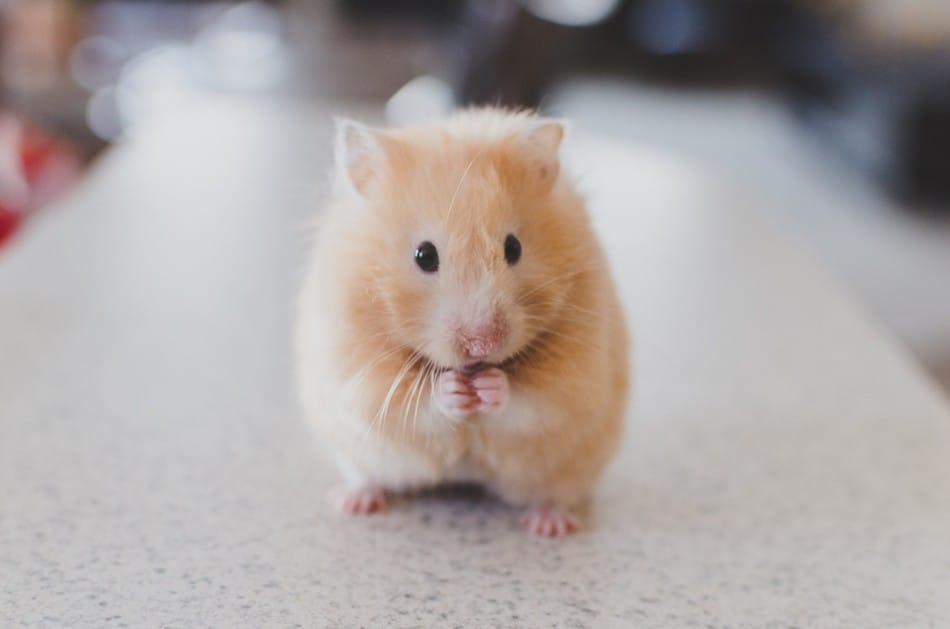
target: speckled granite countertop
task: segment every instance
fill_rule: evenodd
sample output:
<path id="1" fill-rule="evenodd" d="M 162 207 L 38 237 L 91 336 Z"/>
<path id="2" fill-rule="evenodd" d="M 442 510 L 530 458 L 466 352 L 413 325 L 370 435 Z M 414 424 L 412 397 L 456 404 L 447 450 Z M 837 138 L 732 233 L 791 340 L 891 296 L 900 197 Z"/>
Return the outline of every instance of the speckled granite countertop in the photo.
<path id="1" fill-rule="evenodd" d="M 220 101 L 196 107 L 174 128 L 156 129 L 105 157 L 79 192 L 49 211 L 0 256 L 0 626 L 7 627 L 358 627 L 466 626 L 477 627 L 916 627 L 950 625 L 950 415 L 945 401 L 906 354 L 853 304 L 810 258 L 763 221 L 752 200 L 661 156 L 577 134 L 568 153 L 581 166 L 598 226 L 606 236 L 636 335 L 636 391 L 625 444 L 590 507 L 588 531 L 567 540 L 531 539 L 516 526 L 514 511 L 479 496 L 452 492 L 400 503 L 387 515 L 358 521 L 334 516 L 323 501 L 334 474 L 314 453 L 294 403 L 289 347 L 290 301 L 298 279 L 308 202 L 329 158 L 329 118 L 322 112 Z"/>

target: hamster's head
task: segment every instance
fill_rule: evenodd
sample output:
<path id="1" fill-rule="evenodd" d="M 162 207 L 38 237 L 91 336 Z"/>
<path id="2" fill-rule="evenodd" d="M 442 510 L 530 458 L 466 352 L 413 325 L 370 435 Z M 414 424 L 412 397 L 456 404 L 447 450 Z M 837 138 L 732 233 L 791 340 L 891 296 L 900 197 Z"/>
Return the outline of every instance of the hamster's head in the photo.
<path id="1" fill-rule="evenodd" d="M 440 125 L 420 129 L 377 130 L 344 120 L 338 124 L 337 159 L 338 181 L 351 202 L 343 204 L 353 221 L 347 255 L 339 264 L 355 265 L 349 277 L 360 303 L 355 314 L 373 323 L 365 327 L 415 352 L 439 368 L 472 369 L 479 365 L 501 364 L 526 350 L 551 328 L 550 322 L 564 314 L 573 280 L 590 265 L 592 237 L 579 199 L 560 179 L 557 152 L 564 133 L 563 123 L 524 114 L 501 113 L 495 110 L 466 111 Z"/>

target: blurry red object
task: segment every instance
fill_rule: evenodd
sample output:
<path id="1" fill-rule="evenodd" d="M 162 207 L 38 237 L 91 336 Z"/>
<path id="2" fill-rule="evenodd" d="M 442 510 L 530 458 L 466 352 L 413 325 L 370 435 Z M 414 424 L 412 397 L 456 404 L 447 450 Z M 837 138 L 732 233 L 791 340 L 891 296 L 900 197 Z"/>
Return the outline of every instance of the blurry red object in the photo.
<path id="1" fill-rule="evenodd" d="M 20 213 L 9 209 L 0 205 L 0 247 L 13 234 L 20 222 Z"/>
<path id="2" fill-rule="evenodd" d="M 71 146 L 50 133 L 31 124 L 12 114 L 0 112 L 0 245 L 8 240 L 29 213 L 51 200 L 70 187 L 77 179 L 81 167 L 76 153 Z"/>

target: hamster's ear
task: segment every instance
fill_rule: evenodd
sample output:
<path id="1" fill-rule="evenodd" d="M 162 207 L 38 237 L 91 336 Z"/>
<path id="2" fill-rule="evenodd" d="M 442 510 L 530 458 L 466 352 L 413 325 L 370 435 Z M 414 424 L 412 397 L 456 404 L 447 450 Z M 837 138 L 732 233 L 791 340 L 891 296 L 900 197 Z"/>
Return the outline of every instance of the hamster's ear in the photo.
<path id="1" fill-rule="evenodd" d="M 336 136 L 335 155 L 337 184 L 344 188 L 348 188 L 359 196 L 364 197 L 373 181 L 385 166 L 385 152 L 383 132 L 349 119 L 336 118 Z"/>
<path id="2" fill-rule="evenodd" d="M 542 118 L 536 121 L 523 132 L 524 141 L 528 147 L 531 167 L 536 173 L 545 189 L 550 188 L 558 178 L 560 167 L 558 153 L 561 143 L 567 132 L 567 122 L 559 119 Z"/>

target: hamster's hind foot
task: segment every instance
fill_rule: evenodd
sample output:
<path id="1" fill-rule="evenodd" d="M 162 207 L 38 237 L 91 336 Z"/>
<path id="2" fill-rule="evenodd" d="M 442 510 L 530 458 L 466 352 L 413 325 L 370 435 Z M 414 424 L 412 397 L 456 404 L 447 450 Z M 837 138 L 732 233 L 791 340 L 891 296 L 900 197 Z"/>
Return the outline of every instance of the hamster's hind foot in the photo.
<path id="1" fill-rule="evenodd" d="M 355 515 L 365 515 L 386 511 L 386 498 L 383 490 L 373 487 L 360 487 L 358 488 L 341 488 L 332 494 L 332 500 L 336 508 L 343 513 Z"/>
<path id="2" fill-rule="evenodd" d="M 567 511 L 549 504 L 542 504 L 531 508 L 520 517 L 519 522 L 527 531 L 537 536 L 552 537 L 560 537 L 577 532 L 580 527 L 578 519 Z"/>

